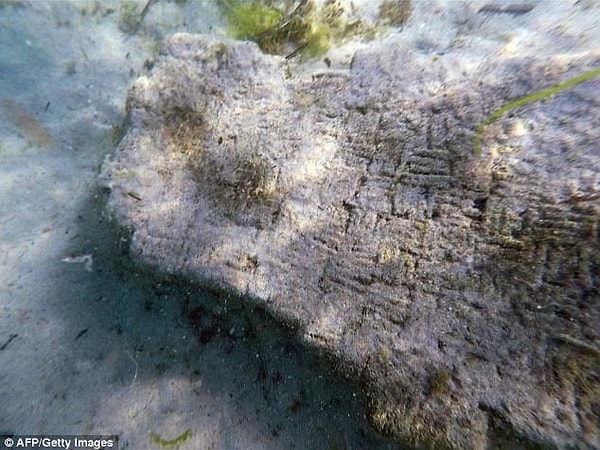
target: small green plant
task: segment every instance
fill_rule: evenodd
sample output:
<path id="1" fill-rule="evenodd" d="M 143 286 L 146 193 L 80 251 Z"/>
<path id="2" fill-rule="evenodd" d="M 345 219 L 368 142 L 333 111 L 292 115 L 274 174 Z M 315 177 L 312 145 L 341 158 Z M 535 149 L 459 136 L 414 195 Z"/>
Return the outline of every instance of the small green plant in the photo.
<path id="1" fill-rule="evenodd" d="M 118 25 L 120 30 L 126 33 L 136 33 L 142 23 L 151 3 L 150 1 L 140 2 L 133 0 L 127 0 L 120 3 L 119 12 L 119 20 Z"/>
<path id="2" fill-rule="evenodd" d="M 192 429 L 188 429 L 176 438 L 171 440 L 166 440 L 162 438 L 157 434 L 152 432 L 149 434 L 149 438 L 152 443 L 156 446 L 163 449 L 172 449 L 178 447 L 187 441 L 192 437 Z"/>
<path id="3" fill-rule="evenodd" d="M 600 67 L 585 72 L 575 77 L 565 81 L 557 85 L 530 95 L 516 99 L 495 110 L 484 119 L 476 128 L 473 139 L 473 154 L 478 157 L 481 152 L 480 144 L 482 135 L 486 127 L 501 117 L 506 112 L 517 107 L 539 100 L 549 97 L 559 92 L 571 87 L 589 80 L 600 75 Z"/>

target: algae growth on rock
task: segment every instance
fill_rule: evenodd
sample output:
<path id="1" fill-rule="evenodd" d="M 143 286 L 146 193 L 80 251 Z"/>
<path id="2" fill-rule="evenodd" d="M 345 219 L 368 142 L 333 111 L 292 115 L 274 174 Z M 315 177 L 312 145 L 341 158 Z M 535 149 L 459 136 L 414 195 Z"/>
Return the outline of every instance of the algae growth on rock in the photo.
<path id="1" fill-rule="evenodd" d="M 331 45 L 352 37 L 372 38 L 377 32 L 376 25 L 368 23 L 353 12 L 351 5 L 338 1 L 318 2 L 311 0 L 295 2 L 284 2 L 269 0 L 220 0 L 219 5 L 228 24 L 229 34 L 236 39 L 255 41 L 264 52 L 289 57 L 301 55 L 311 58 L 325 54 Z M 410 1 L 402 0 L 393 8 L 388 2 L 382 5 L 382 11 L 393 24 L 404 23 L 410 15 Z"/>

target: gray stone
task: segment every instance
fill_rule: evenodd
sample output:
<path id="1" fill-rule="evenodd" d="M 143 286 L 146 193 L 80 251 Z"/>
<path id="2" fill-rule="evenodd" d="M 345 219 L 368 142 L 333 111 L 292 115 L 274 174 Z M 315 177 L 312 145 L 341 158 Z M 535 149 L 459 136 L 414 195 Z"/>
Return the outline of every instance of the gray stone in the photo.
<path id="1" fill-rule="evenodd" d="M 554 447 L 600 448 L 600 278 L 600 89 L 594 80 L 510 112 L 484 130 L 482 156 L 473 156 L 473 130 L 488 113 L 512 100 L 556 84 L 600 64 L 600 54 L 587 53 L 541 60 L 478 60 L 459 49 L 432 58 L 391 45 L 357 52 L 348 70 L 319 73 L 307 78 L 289 76 L 283 58 L 264 55 L 252 44 L 180 34 L 171 38 L 152 73 L 133 84 L 128 97 L 129 129 L 115 153 L 106 161 L 100 177 L 110 189 L 110 208 L 122 225 L 131 230 L 131 252 L 139 261 L 163 271 L 216 284 L 271 312 L 274 317 L 293 328 L 299 337 L 330 357 L 336 369 L 360 382 L 369 396 L 369 420 L 378 431 L 410 445 L 437 448 L 532 448 L 538 445 Z"/>

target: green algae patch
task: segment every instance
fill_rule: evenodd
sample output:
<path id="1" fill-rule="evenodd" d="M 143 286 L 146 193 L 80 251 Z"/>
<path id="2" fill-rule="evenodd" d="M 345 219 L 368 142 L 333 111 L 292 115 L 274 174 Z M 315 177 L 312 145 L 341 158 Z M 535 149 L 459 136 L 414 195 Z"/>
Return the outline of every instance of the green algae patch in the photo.
<path id="1" fill-rule="evenodd" d="M 547 98 L 566 89 L 589 80 L 600 75 L 600 67 L 585 72 L 575 77 L 561 83 L 557 85 L 530 95 L 516 99 L 495 110 L 484 119 L 476 128 L 473 139 L 473 154 L 478 157 L 481 152 L 481 138 L 486 127 L 501 117 L 505 113 L 520 106 L 536 101 Z"/>
<path id="2" fill-rule="evenodd" d="M 156 446 L 162 449 L 172 449 L 177 448 L 189 440 L 192 436 L 192 429 L 188 429 L 180 435 L 174 439 L 170 440 L 163 439 L 157 434 L 153 432 L 150 433 L 149 436 L 150 441 Z"/>
<path id="3" fill-rule="evenodd" d="M 276 8 L 268 6 L 265 2 L 256 0 L 246 3 L 235 0 L 221 1 L 222 8 L 226 15 L 230 34 L 237 39 L 250 39 L 263 33 L 277 25 L 283 19 L 283 12 Z"/>
<path id="4" fill-rule="evenodd" d="M 328 51 L 332 43 L 354 36 L 359 36 L 370 39 L 376 35 L 375 28 L 354 15 L 337 2 L 329 2 L 319 7 L 311 0 L 300 1 L 292 9 L 291 2 L 279 2 L 271 0 L 251 0 L 246 2 L 239 0 L 220 0 L 219 5 L 228 25 L 229 34 L 234 38 L 256 42 L 263 52 L 290 57 L 301 55 L 311 58 L 320 56 Z"/>

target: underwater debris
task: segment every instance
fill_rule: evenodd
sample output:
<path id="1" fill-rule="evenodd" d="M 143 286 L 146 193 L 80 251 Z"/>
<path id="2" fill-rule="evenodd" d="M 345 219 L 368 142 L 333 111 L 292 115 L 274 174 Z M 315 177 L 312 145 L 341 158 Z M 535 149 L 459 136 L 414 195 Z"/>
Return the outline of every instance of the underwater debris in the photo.
<path id="1" fill-rule="evenodd" d="M 529 3 L 516 3 L 507 5 L 499 2 L 497 3 L 490 3 L 483 6 L 478 12 L 481 13 L 498 13 L 511 14 L 515 15 L 528 13 L 534 9 L 536 5 Z"/>
<path id="2" fill-rule="evenodd" d="M 19 335 L 14 333 L 9 336 L 9 338 L 1 345 L 0 346 L 0 351 L 4 351 L 13 340 Z"/>
<path id="3" fill-rule="evenodd" d="M 84 264 L 84 269 L 89 272 L 93 271 L 92 264 L 93 266 L 93 258 L 91 254 L 87 254 L 85 255 L 74 257 L 67 257 L 62 259 L 61 262 L 70 263 L 80 264 Z"/>
<path id="4" fill-rule="evenodd" d="M 153 1 L 154 0 L 145 0 L 142 2 L 128 0 L 121 3 L 119 11 L 120 15 L 118 25 L 120 30 L 126 33 L 135 33 L 141 25 Z"/>

